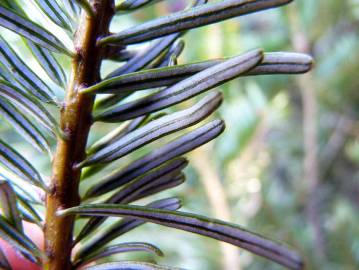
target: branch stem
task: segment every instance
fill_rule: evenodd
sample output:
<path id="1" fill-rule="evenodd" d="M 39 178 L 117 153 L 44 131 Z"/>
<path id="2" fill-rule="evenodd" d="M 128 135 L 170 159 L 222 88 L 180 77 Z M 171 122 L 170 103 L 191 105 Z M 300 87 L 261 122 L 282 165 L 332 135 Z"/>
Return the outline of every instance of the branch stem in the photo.
<path id="1" fill-rule="evenodd" d="M 315 268 L 320 268 L 326 260 L 326 245 L 325 232 L 322 223 L 320 200 L 321 200 L 319 191 L 320 187 L 320 171 L 318 157 L 318 138 L 317 129 L 318 107 L 316 92 L 316 86 L 313 74 L 307 74 L 297 78 L 297 84 L 301 92 L 303 108 L 303 141 L 304 147 L 303 174 L 307 184 L 306 189 L 307 203 L 306 207 L 308 219 L 313 232 L 314 246 L 314 252 L 317 265 Z M 289 10 L 289 20 L 291 28 L 293 46 L 298 52 L 310 54 L 310 42 L 302 25 L 300 19 L 298 12 L 298 7 L 292 6 Z"/>
<path id="2" fill-rule="evenodd" d="M 100 78 L 100 68 L 103 55 L 103 50 L 96 46 L 97 39 L 108 34 L 110 21 L 114 13 L 114 5 L 113 0 L 91 0 L 91 4 L 93 12 L 93 16 L 88 16 L 87 12 L 83 12 L 79 26 L 77 30 L 74 42 L 76 53 L 75 57 L 73 58 L 71 80 L 68 87 L 64 106 L 61 112 L 61 129 L 66 136 L 64 137 L 58 137 L 57 148 L 53 163 L 53 173 L 50 187 L 50 191 L 46 199 L 47 209 L 46 213 L 45 234 L 45 250 L 48 256 L 48 260 L 44 262 L 44 269 L 49 270 L 69 270 L 72 268 L 71 261 L 71 253 L 73 238 L 74 217 L 57 217 L 55 212 L 59 210 L 79 205 L 80 201 L 78 192 L 81 173 L 81 169 L 74 168 L 74 164 L 78 163 L 84 159 L 87 140 L 92 121 L 91 115 L 94 99 L 94 97 L 83 95 L 78 91 L 82 88 L 90 86 L 98 82 Z"/>

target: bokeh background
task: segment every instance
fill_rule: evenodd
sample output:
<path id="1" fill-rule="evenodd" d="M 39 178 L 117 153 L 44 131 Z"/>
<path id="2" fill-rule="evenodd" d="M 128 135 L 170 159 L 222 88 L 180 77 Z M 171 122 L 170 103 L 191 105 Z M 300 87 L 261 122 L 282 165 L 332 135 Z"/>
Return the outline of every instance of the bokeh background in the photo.
<path id="1" fill-rule="evenodd" d="M 310 53 L 315 59 L 315 69 L 309 74 L 301 76 L 272 76 L 240 78 L 219 88 L 224 92 L 225 101 L 218 113 L 227 123 L 226 131 L 215 141 L 187 155 L 191 162 L 187 171 L 187 180 L 185 184 L 157 197 L 178 196 L 184 200 L 184 210 L 204 214 L 240 224 L 249 229 L 290 244 L 303 254 L 309 269 L 344 270 L 359 270 L 359 75 L 359 0 L 297 0 L 287 7 L 254 14 L 190 31 L 184 38 L 186 47 L 178 63 L 186 63 L 220 57 L 232 56 L 253 48 L 262 48 L 267 52 L 284 50 Z M 280 267 L 236 248 L 194 235 L 147 224 L 123 237 L 119 241 L 136 240 L 152 242 L 162 248 L 166 256 L 158 262 L 190 269 L 207 270 L 231 269 L 282 269 Z M 183 0 L 167 0 L 128 15 L 118 16 L 112 27 L 117 31 L 185 7 L 190 2 Z M 0 132 L 38 167 L 48 168 L 49 160 L 34 152 L 32 148 L 13 132 L 8 124 L 1 119 Z M 17 52 L 27 58 L 30 65 L 37 66 L 18 37 L 5 30 L 1 30 L 1 35 L 18 44 Z M 98 133 L 94 134 L 92 140 L 106 133 L 106 127 L 100 127 Z M 41 15 L 34 10 L 35 20 L 42 20 Z M 65 66 L 70 66 L 66 59 L 60 59 Z M 27 1 L 23 2 L 30 9 L 34 8 Z M 155 258 L 148 257 L 149 262 Z"/>

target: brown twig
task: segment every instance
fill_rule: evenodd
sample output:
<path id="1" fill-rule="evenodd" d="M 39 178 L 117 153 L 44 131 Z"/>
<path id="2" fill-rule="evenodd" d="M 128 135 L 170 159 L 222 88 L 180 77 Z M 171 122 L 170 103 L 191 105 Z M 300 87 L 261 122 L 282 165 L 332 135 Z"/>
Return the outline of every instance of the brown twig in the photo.
<path id="1" fill-rule="evenodd" d="M 312 227 L 314 234 L 315 253 L 318 263 L 321 264 L 325 259 L 325 244 L 324 233 L 321 222 L 319 204 L 319 196 L 318 192 L 320 184 L 318 153 L 317 124 L 317 103 L 315 82 L 312 73 L 297 78 L 297 84 L 300 90 L 303 104 L 303 132 L 304 154 L 304 165 L 303 169 L 304 173 L 304 178 L 307 184 L 307 192 L 308 202 L 306 208 L 309 222 Z M 299 52 L 306 53 L 310 53 L 310 43 L 299 20 L 298 8 L 294 5 L 289 10 L 289 18 L 292 36 L 292 42 L 295 49 Z"/>
<path id="2" fill-rule="evenodd" d="M 93 97 L 83 95 L 78 93 L 78 90 L 83 87 L 92 85 L 98 81 L 100 77 L 99 73 L 102 57 L 102 49 L 96 46 L 98 37 L 108 34 L 109 24 L 114 12 L 114 5 L 113 0 L 92 0 L 91 4 L 93 11 L 93 16 L 89 16 L 84 11 L 74 41 L 76 54 L 73 60 L 71 80 L 68 87 L 65 104 L 61 112 L 61 128 L 66 137 L 58 139 L 57 148 L 53 164 L 53 173 L 51 183 L 51 190 L 47 197 L 47 206 L 45 230 L 45 249 L 49 259 L 44 264 L 44 269 L 51 270 L 64 270 L 71 269 L 71 250 L 73 238 L 72 234 L 74 221 L 73 217 L 60 218 L 55 215 L 56 211 L 62 209 L 78 205 L 80 201 L 78 193 L 78 184 L 81 173 L 81 169 L 74 169 L 73 165 L 84 159 L 87 140 L 92 121 L 91 114 L 93 103 Z"/>
<path id="3" fill-rule="evenodd" d="M 214 217 L 223 220 L 227 221 L 231 221 L 232 217 L 230 208 L 225 190 L 218 175 L 217 171 L 216 171 L 212 161 L 211 162 L 210 157 L 214 155 L 212 150 L 209 146 L 205 146 L 199 149 L 198 149 L 192 153 L 192 158 L 191 162 L 198 172 L 201 183 L 205 190 L 210 205 L 210 209 L 212 209 Z M 237 248 L 227 244 L 220 242 L 220 248 L 223 256 L 221 262 L 223 270 L 236 269 L 241 269 L 239 258 L 239 253 Z"/>

